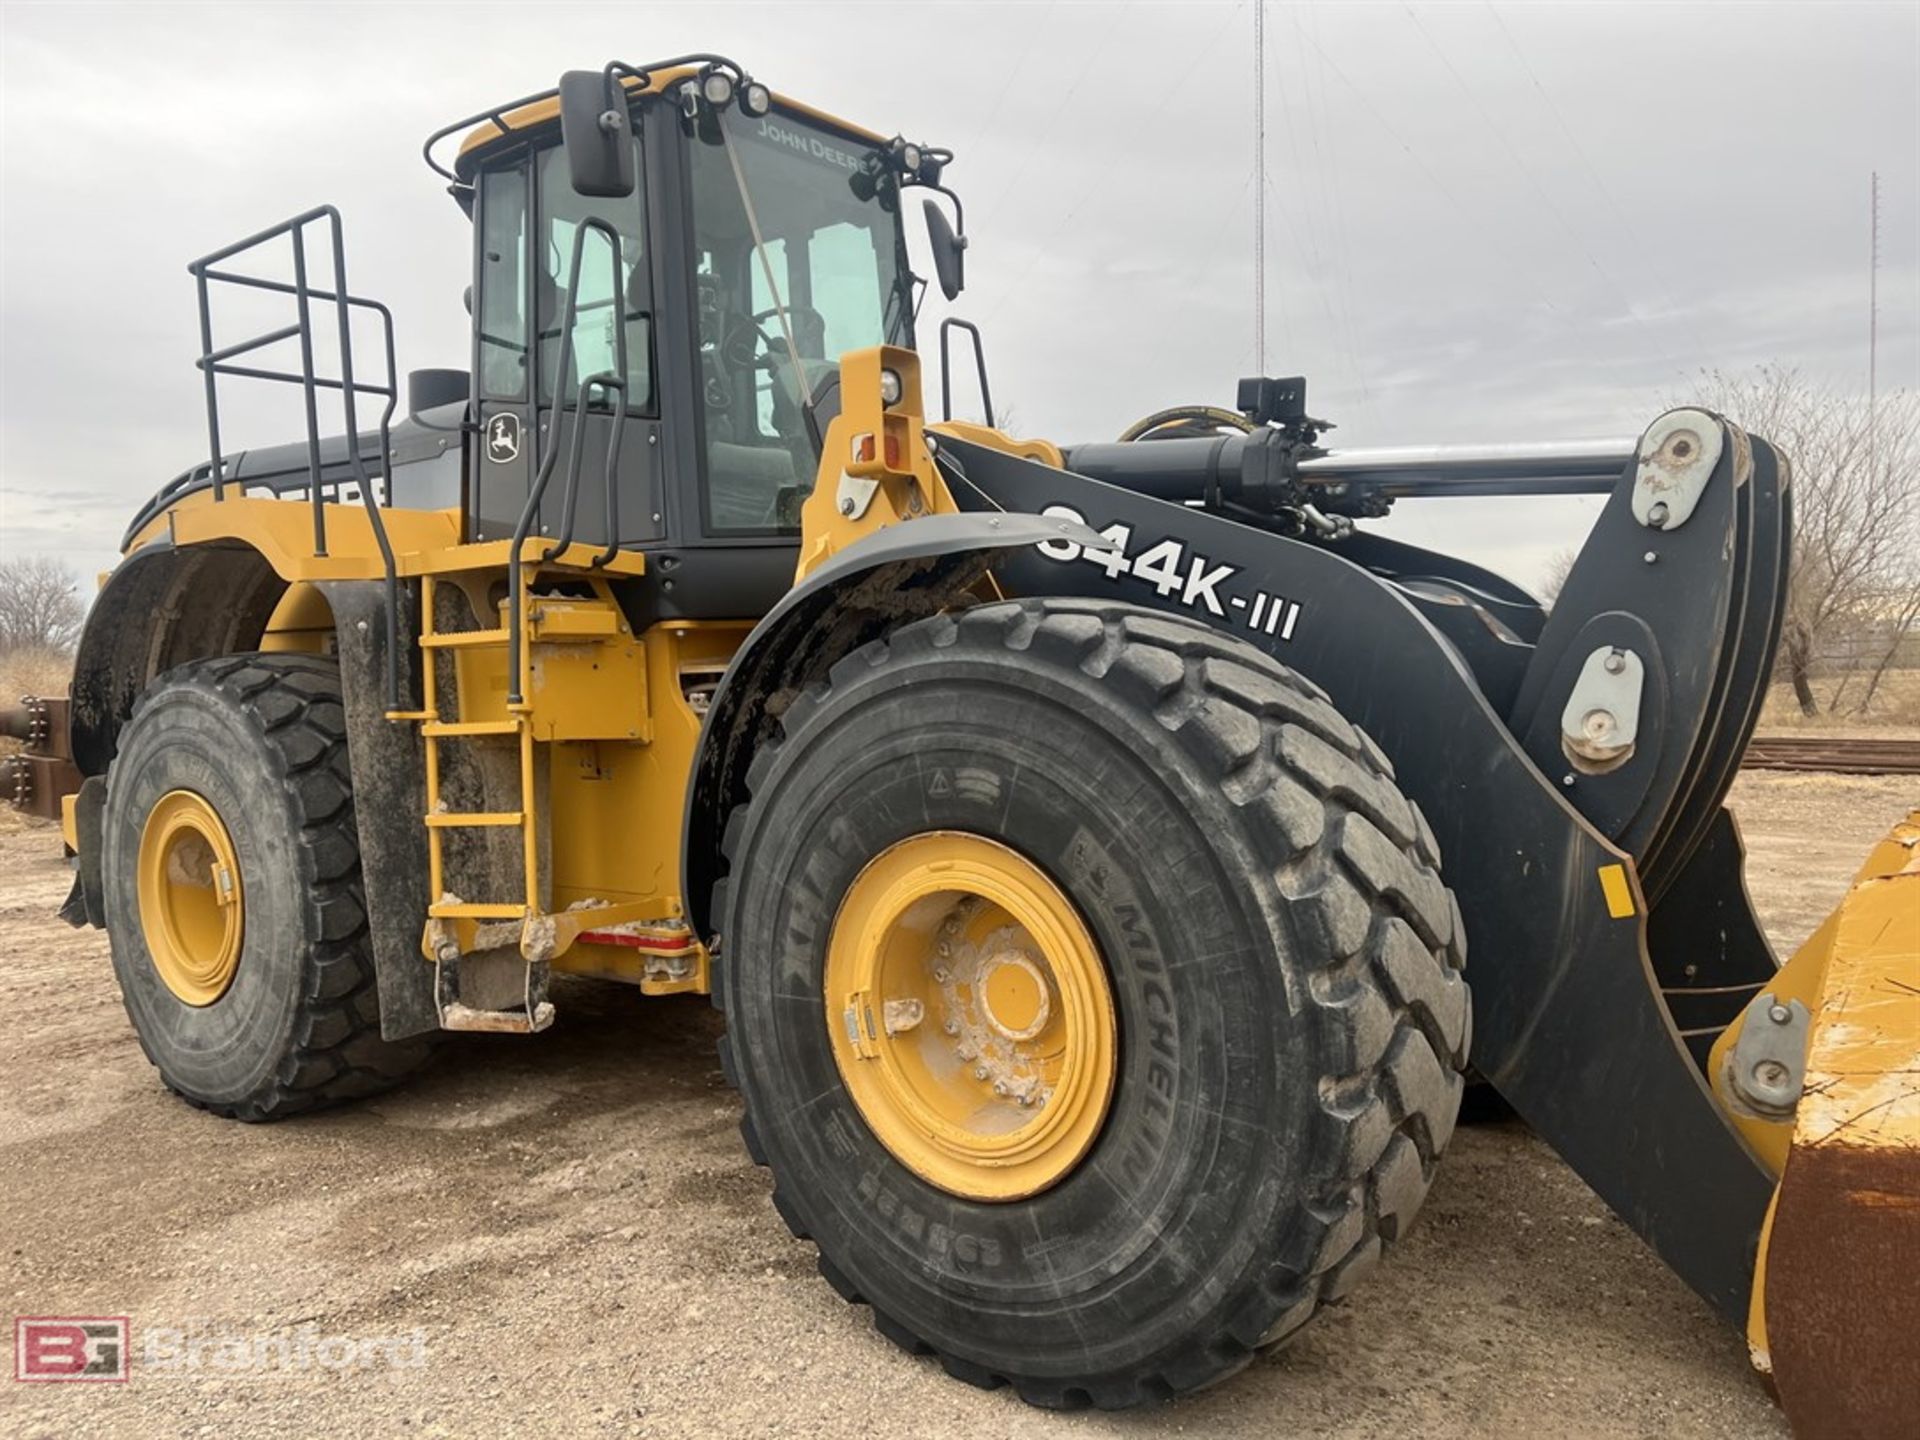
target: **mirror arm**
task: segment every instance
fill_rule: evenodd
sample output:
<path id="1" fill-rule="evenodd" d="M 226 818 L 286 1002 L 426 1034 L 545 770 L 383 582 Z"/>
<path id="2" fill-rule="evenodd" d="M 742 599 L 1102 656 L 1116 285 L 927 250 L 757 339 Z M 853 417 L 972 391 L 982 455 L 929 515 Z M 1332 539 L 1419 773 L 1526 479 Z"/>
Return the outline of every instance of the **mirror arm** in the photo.
<path id="1" fill-rule="evenodd" d="M 941 183 L 932 183 L 917 179 L 909 182 L 914 185 L 932 190 L 946 197 L 952 203 L 954 214 L 954 227 L 957 238 L 965 239 L 964 209 L 961 199 L 955 191 Z"/>

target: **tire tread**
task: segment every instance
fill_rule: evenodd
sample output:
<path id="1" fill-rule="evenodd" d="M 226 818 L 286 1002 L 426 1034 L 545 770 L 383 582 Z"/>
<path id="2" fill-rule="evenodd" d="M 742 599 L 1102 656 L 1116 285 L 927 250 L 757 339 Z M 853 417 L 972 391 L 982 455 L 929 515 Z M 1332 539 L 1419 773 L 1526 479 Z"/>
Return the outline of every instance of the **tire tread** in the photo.
<path id="1" fill-rule="evenodd" d="M 748 791 L 771 770 L 780 747 L 853 675 L 938 647 L 1003 647 L 1111 690 L 1152 717 L 1241 814 L 1247 834 L 1271 861 L 1274 899 L 1296 909 L 1316 938 L 1304 987 L 1323 1031 L 1323 1054 L 1344 1058 L 1350 1068 L 1321 1077 L 1316 1154 L 1330 1158 L 1326 1180 L 1275 1240 L 1264 1283 L 1213 1333 L 1195 1334 L 1135 1373 L 1090 1376 L 1077 1383 L 999 1374 L 943 1350 L 893 1316 L 875 1313 L 878 1330 L 910 1353 L 934 1353 L 948 1373 L 977 1386 L 1013 1385 L 1025 1401 L 1049 1408 L 1119 1408 L 1209 1385 L 1295 1333 L 1326 1306 L 1342 1300 L 1409 1226 L 1426 1193 L 1459 1108 L 1470 1021 L 1458 907 L 1439 877 L 1437 845 L 1420 809 L 1398 789 L 1388 757 L 1339 713 L 1318 687 L 1243 643 L 1197 622 L 1079 597 L 997 602 L 911 624 L 860 648 L 834 665 L 830 682 L 798 697 L 753 763 Z M 775 1205 L 797 1238 L 807 1238 L 804 1215 L 775 1175 Z M 726 855 L 735 856 L 752 794 L 728 819 Z M 820 1270 L 848 1300 L 866 1301 L 824 1255 Z M 716 887 L 714 912 L 727 926 L 728 881 Z M 713 1002 L 725 1011 L 724 963 L 716 967 Z M 758 1162 L 764 1153 L 750 1112 L 745 1123 Z"/>

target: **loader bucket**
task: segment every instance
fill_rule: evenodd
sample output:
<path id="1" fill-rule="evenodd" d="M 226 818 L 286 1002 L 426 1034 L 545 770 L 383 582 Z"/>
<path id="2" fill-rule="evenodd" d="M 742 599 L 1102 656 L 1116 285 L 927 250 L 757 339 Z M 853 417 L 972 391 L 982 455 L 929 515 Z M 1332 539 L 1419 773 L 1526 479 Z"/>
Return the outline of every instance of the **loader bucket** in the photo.
<path id="1" fill-rule="evenodd" d="M 1803 970 L 1814 995 L 1803 1092 L 1791 1128 L 1791 1143 L 1762 1247 L 1748 1325 L 1754 1364 L 1772 1376 L 1795 1433 L 1810 1437 L 1908 1434 L 1920 1413 L 1920 808 L 1874 848 L 1843 902 L 1782 972 L 1783 982 Z M 1731 1054 L 1736 1037 L 1730 1032 L 1716 1052 Z"/>

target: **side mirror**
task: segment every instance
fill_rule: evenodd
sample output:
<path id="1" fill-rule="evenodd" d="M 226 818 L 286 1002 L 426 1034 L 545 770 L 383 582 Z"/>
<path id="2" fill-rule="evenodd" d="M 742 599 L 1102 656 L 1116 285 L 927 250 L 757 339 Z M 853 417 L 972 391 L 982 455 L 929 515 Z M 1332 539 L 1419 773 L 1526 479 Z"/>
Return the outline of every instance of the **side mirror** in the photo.
<path id="1" fill-rule="evenodd" d="M 964 288 L 964 253 L 967 243 L 966 238 L 956 234 L 939 204 L 930 198 L 924 202 L 924 211 L 937 278 L 944 296 L 950 301 L 956 298 Z"/>
<path id="2" fill-rule="evenodd" d="M 558 88 L 562 133 L 573 189 L 584 197 L 619 198 L 631 195 L 635 188 L 635 169 L 624 89 L 599 71 L 569 71 L 562 76 Z"/>

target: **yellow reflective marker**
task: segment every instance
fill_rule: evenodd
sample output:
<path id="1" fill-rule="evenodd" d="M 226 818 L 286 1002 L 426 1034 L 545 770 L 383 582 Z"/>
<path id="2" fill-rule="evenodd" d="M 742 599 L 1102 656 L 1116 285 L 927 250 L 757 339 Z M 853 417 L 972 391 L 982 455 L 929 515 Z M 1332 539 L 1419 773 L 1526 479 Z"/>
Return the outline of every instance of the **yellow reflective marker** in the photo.
<path id="1" fill-rule="evenodd" d="M 1636 912 L 1632 894 L 1623 865 L 1616 863 L 1599 867 L 1598 874 L 1611 918 L 1619 919 L 1632 917 Z"/>

